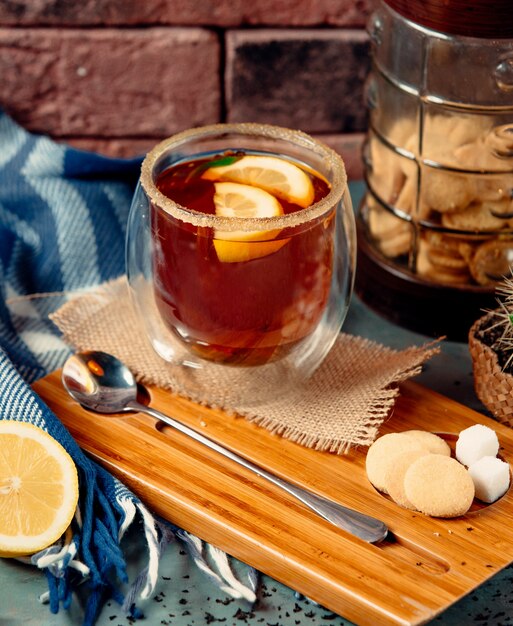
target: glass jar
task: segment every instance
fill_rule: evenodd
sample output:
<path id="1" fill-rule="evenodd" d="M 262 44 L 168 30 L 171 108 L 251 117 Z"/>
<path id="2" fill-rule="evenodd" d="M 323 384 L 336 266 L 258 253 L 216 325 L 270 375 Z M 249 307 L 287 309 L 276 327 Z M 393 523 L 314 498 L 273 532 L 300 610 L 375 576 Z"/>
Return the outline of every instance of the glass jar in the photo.
<path id="1" fill-rule="evenodd" d="M 429 335 L 443 335 L 464 341 L 469 327 L 485 308 L 494 306 L 494 289 L 513 264 L 513 38 L 513 23 L 504 1 L 472 4 L 470 18 L 453 2 L 444 3 L 445 13 L 441 15 L 434 4 L 391 0 L 379 6 L 369 20 L 373 65 L 366 89 L 369 112 L 369 128 L 364 150 L 364 164 L 367 192 L 361 204 L 358 219 L 358 270 L 356 288 L 364 300 L 398 323 Z M 504 21 L 494 4 L 504 11 Z"/>

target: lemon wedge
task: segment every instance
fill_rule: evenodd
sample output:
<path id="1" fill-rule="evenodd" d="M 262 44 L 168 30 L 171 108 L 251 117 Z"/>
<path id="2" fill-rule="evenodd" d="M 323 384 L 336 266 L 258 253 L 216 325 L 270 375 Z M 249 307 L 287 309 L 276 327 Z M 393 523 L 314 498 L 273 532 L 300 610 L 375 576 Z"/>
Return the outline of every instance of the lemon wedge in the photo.
<path id="1" fill-rule="evenodd" d="M 226 182 L 219 182 L 214 184 L 214 202 L 216 214 L 223 217 L 240 218 L 266 218 L 279 216 L 283 214 L 283 210 L 277 199 L 269 193 L 257 187 L 238 183 Z M 241 262 L 265 256 L 278 250 L 287 243 L 287 239 L 279 240 L 275 239 L 279 234 L 281 230 L 257 231 L 224 231 L 216 229 L 214 235 L 214 246 L 219 260 L 223 262 Z"/>
<path id="2" fill-rule="evenodd" d="M 74 515 L 78 500 L 78 479 L 75 464 L 64 448 L 48 434 L 34 425 L 15 421 L 0 420 L 0 557 L 15 557 L 35 553 L 52 544 L 61 537 L 68 527 Z"/>
<path id="3" fill-rule="evenodd" d="M 311 205 L 314 199 L 314 188 L 311 179 L 301 168 L 286 160 L 270 156 L 246 155 L 231 164 L 217 167 L 210 167 L 202 174 L 202 178 L 214 181 L 230 181 L 250 185 L 264 190 L 279 198 L 284 199 L 305 208 Z"/>

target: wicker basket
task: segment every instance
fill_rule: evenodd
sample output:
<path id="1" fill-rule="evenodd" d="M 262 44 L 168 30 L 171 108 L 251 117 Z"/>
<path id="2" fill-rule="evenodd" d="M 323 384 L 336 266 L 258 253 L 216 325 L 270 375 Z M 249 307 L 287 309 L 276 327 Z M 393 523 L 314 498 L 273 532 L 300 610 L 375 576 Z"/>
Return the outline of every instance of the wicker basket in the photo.
<path id="1" fill-rule="evenodd" d="M 489 313 L 476 321 L 470 329 L 469 334 L 469 348 L 473 363 L 474 385 L 477 396 L 498 421 L 513 428 L 513 376 L 502 371 L 495 352 L 476 337 L 476 333 L 479 329 L 484 328 L 494 315 Z"/>

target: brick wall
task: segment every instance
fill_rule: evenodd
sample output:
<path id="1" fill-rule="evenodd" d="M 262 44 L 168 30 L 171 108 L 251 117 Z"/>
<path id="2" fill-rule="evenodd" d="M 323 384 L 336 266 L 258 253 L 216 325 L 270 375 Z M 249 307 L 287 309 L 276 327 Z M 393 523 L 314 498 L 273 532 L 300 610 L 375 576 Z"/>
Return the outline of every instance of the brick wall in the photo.
<path id="1" fill-rule="evenodd" d="M 80 0 L 0 0 L 0 105 L 25 127 L 83 147 L 108 154 L 126 156 L 144 152 L 162 138 L 188 127 L 223 121 L 251 121 L 272 123 L 301 129 L 323 139 L 343 155 L 352 178 L 361 176 L 359 147 L 367 124 L 362 88 L 369 68 L 368 40 L 364 29 L 372 0 Z"/>

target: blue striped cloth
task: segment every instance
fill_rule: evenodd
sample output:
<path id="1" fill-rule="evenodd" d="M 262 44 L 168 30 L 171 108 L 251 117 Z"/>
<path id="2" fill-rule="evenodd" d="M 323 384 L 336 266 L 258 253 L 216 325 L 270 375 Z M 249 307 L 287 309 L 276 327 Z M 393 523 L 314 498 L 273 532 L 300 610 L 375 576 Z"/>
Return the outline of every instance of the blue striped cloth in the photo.
<path id="1" fill-rule="evenodd" d="M 135 617 L 141 615 L 135 603 L 138 598 L 148 598 L 156 585 L 159 559 L 164 546 L 176 537 L 202 572 L 222 591 L 233 597 L 251 603 L 255 601 L 259 575 L 252 567 L 245 570 L 246 583 L 234 577 L 227 555 L 186 532 L 154 518 L 139 499 L 108 473 L 85 456 L 59 420 L 30 388 L 28 384 L 62 366 L 70 351 L 47 316 L 65 302 L 67 294 L 98 285 L 124 274 L 125 229 L 133 191 L 139 175 L 141 159 L 118 160 L 60 145 L 46 137 L 29 134 L 0 110 L 0 420 L 17 420 L 30 422 L 44 429 L 64 446 L 76 463 L 80 480 L 80 496 L 78 512 L 70 530 L 60 542 L 31 557 L 29 561 L 46 572 L 49 588 L 43 599 L 48 601 L 52 612 L 69 607 L 76 587 L 89 588 L 84 614 L 84 626 L 92 626 L 105 600 L 112 598 L 122 604 L 127 613 Z M 135 519 L 141 519 L 148 550 L 147 567 L 127 586 L 126 562 L 120 547 L 120 538 Z"/>
<path id="2" fill-rule="evenodd" d="M 93 624 L 104 601 L 112 598 L 123 604 L 129 613 L 137 617 L 136 596 L 148 597 L 155 585 L 159 554 L 164 544 L 172 538 L 170 527 L 155 520 L 139 500 L 118 481 L 86 457 L 57 418 L 30 388 L 28 384 L 62 365 L 69 352 L 47 315 L 62 301 L 57 295 L 88 287 L 116 277 L 124 272 L 125 227 L 132 194 L 139 172 L 141 159 L 115 160 L 60 145 L 45 137 L 31 135 L 0 111 L 0 419 L 30 422 L 42 428 L 62 444 L 72 457 L 78 469 L 80 482 L 79 510 L 69 531 L 59 543 L 33 556 L 31 562 L 45 571 L 48 581 L 47 599 L 52 613 L 70 605 L 73 591 L 78 584 L 88 587 L 84 624 Z M 124 597 L 120 590 L 127 579 L 125 559 L 119 544 L 120 538 L 133 520 L 142 517 L 148 548 L 148 565 Z M 26 298 L 27 294 L 41 294 L 37 297 Z"/>

